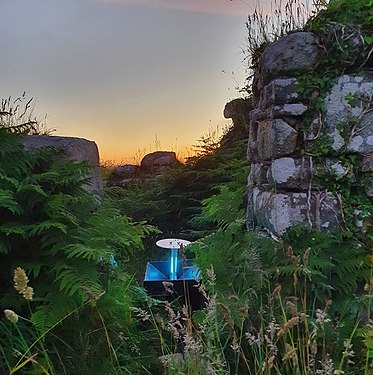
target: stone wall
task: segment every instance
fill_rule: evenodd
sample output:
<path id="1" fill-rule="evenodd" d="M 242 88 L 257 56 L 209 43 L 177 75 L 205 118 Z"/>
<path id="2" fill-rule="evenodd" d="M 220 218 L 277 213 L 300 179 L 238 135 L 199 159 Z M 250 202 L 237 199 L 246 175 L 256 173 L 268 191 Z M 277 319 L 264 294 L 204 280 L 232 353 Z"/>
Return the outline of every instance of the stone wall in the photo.
<path id="1" fill-rule="evenodd" d="M 91 167 L 90 173 L 88 177 L 91 179 L 91 184 L 85 187 L 88 191 L 101 192 L 102 188 L 103 188 L 102 181 L 99 169 L 99 155 L 98 148 L 95 142 L 81 138 L 56 136 L 38 135 L 34 135 L 30 136 L 23 137 L 23 143 L 26 150 L 45 147 L 53 147 L 62 149 L 65 156 L 68 159 L 79 162 L 86 161 L 90 163 Z"/>
<path id="2" fill-rule="evenodd" d="M 326 182 L 326 176 L 332 176 L 335 184 L 343 184 L 345 179 L 359 176 L 372 181 L 373 161 L 373 116 L 372 105 L 373 79 L 369 73 L 361 71 L 355 74 L 344 74 L 337 78 L 324 99 L 324 107 L 322 111 L 317 111 L 309 106 L 315 98 L 305 96 L 300 89 L 299 80 L 303 72 L 308 74 L 318 67 L 321 52 L 318 39 L 314 34 L 307 32 L 297 32 L 288 35 L 269 45 L 260 58 L 253 82 L 253 109 L 250 114 L 248 150 L 247 156 L 251 166 L 248 182 L 248 227 L 263 227 L 280 236 L 288 228 L 296 224 L 301 223 L 320 229 L 339 231 L 345 227 L 342 198 L 339 194 L 333 193 Z M 372 184 L 366 190 L 366 194 L 372 199 Z M 346 164 L 345 155 L 355 155 Z"/>

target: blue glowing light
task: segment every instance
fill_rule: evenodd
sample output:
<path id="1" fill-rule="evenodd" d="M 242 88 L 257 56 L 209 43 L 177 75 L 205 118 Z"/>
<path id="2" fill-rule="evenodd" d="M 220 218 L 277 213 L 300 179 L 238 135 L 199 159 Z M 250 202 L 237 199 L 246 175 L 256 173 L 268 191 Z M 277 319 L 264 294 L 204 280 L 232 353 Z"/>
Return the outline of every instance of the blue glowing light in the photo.
<path id="1" fill-rule="evenodd" d="M 200 277 L 200 272 L 197 266 L 195 266 L 191 260 L 180 260 L 176 263 L 172 263 L 170 259 L 166 261 L 156 261 L 148 262 L 147 265 L 144 281 L 165 281 L 188 280 L 198 280 Z M 171 271 L 174 271 L 174 276 L 172 276 Z M 177 264 L 177 267 L 174 266 Z"/>
<path id="2" fill-rule="evenodd" d="M 195 280 L 200 278 L 200 273 L 198 268 L 191 261 L 184 258 L 180 259 L 178 258 L 179 254 L 179 249 L 182 253 L 184 247 L 191 243 L 187 240 L 173 239 L 163 239 L 156 242 L 158 247 L 169 249 L 170 251 L 170 258 L 166 261 L 156 261 L 148 262 L 144 281 L 166 281 L 189 280 Z"/>

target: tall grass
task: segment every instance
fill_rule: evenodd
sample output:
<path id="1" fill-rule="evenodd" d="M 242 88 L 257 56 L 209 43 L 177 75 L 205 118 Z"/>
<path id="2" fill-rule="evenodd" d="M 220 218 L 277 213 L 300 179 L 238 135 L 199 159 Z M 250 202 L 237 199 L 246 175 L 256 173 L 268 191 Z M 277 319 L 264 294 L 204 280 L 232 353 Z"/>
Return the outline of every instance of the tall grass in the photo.
<path id="1" fill-rule="evenodd" d="M 36 134 L 49 135 L 56 130 L 48 128 L 46 124 L 46 115 L 42 118 L 35 116 L 34 111 L 35 101 L 33 97 L 28 99 L 25 91 L 22 95 L 14 99 L 10 97 L 1 100 L 0 113 L 0 128 L 4 128 L 11 132 L 29 134 L 29 135 Z"/>
<path id="2" fill-rule="evenodd" d="M 159 360 L 163 366 L 163 373 L 169 375 L 209 375 L 213 374 L 226 375 L 261 375 L 340 375 L 344 374 L 365 375 L 371 374 L 373 366 L 370 350 L 372 330 L 369 320 L 364 313 L 351 316 L 342 311 L 337 315 L 330 310 L 333 300 L 326 300 L 324 305 L 318 308 L 308 303 L 307 288 L 303 287 L 294 280 L 294 293 L 288 296 L 282 291 L 281 284 L 273 285 L 269 279 L 263 279 L 263 283 L 267 285 L 267 294 L 256 295 L 251 293 L 223 295 L 215 288 L 215 275 L 212 267 L 206 271 L 205 284 L 201 283 L 199 289 L 204 298 L 205 307 L 191 315 L 188 305 L 178 306 L 177 302 L 173 305 L 166 301 L 150 304 L 144 309 L 134 309 L 134 315 L 141 321 L 145 321 L 152 327 L 159 343 Z M 252 309 L 252 301 L 255 297 L 259 301 L 258 309 Z M 307 254 L 305 254 L 303 267 L 307 269 Z M 306 272 L 303 279 L 309 279 Z M 369 306 L 365 311 L 369 313 Z"/>
<path id="3" fill-rule="evenodd" d="M 247 36 L 247 47 L 243 50 L 244 60 L 249 68 L 249 73 L 247 78 L 245 87 L 246 91 L 251 92 L 250 87 L 253 75 L 253 70 L 257 65 L 260 57 L 265 48 L 272 42 L 292 31 L 301 30 L 305 25 L 309 19 L 315 17 L 319 11 L 323 9 L 327 6 L 327 2 L 323 0 L 316 1 L 302 0 L 272 0 L 269 4 L 262 2 L 257 2 L 253 13 L 249 14 L 246 22 Z"/>

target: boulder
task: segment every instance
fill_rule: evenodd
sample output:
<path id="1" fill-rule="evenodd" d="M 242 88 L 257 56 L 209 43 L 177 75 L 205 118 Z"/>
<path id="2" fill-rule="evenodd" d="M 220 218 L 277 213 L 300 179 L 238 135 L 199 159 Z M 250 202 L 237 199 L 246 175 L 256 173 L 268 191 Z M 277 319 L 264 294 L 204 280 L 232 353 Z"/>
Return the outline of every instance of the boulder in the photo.
<path id="1" fill-rule="evenodd" d="M 271 106 L 268 110 L 268 115 L 270 118 L 274 118 L 288 116 L 300 116 L 304 114 L 307 110 L 309 108 L 305 105 L 301 103 L 293 103 L 289 104 L 277 105 Z"/>
<path id="2" fill-rule="evenodd" d="M 250 118 L 250 112 L 252 108 L 251 100 L 240 98 L 239 99 L 235 99 L 227 103 L 224 109 L 224 114 L 223 112 L 225 118 L 231 118 L 233 125 L 228 130 L 222 137 L 220 141 L 221 147 L 231 147 L 235 142 L 239 140 L 243 140 L 248 138 L 248 133 Z"/>
<path id="3" fill-rule="evenodd" d="M 267 163 L 252 163 L 250 169 L 250 175 L 249 175 L 253 186 L 260 185 L 258 186 L 268 185 L 267 173 L 268 167 Z"/>
<path id="4" fill-rule="evenodd" d="M 129 176 L 130 177 L 132 176 L 138 171 L 139 167 L 138 165 L 130 164 L 125 164 L 123 165 L 117 166 L 115 170 L 115 174 L 120 176 L 123 177 Z"/>
<path id="5" fill-rule="evenodd" d="M 118 166 L 112 171 L 112 172 L 108 178 L 107 183 L 106 181 L 107 186 L 125 186 L 129 184 L 133 179 L 137 177 L 140 168 L 138 165 L 130 164 L 126 164 Z"/>
<path id="6" fill-rule="evenodd" d="M 298 223 L 307 223 L 307 193 L 288 193 L 276 194 L 270 191 L 262 191 L 259 187 L 254 187 L 252 194 L 252 202 L 251 204 L 253 212 L 255 224 L 268 229 L 275 234 L 280 235 L 284 233 L 290 227 Z"/>
<path id="7" fill-rule="evenodd" d="M 84 187 L 89 191 L 101 192 L 103 186 L 99 168 L 99 155 L 98 148 L 95 142 L 86 139 L 73 137 L 52 136 L 44 135 L 31 135 L 29 136 L 25 136 L 22 140 L 24 146 L 26 150 L 41 148 L 57 148 L 62 150 L 64 155 L 67 159 L 79 162 L 85 161 L 91 164 L 91 168 L 88 177 L 91 178 L 91 183 Z"/>
<path id="8" fill-rule="evenodd" d="M 297 92 L 296 86 L 298 81 L 294 78 L 287 78 L 283 79 L 279 78 L 271 81 L 268 85 L 264 86 L 260 96 L 260 102 L 259 106 L 261 109 L 265 109 L 272 105 L 277 105 L 297 102 L 300 98 L 300 96 Z"/>
<path id="9" fill-rule="evenodd" d="M 244 121 L 248 120 L 251 107 L 250 101 L 246 100 L 248 99 L 239 98 L 231 101 L 226 104 L 224 110 L 223 114 L 225 118 L 231 118 L 234 122 L 235 120 L 236 119 L 241 120 L 243 117 Z"/>
<path id="10" fill-rule="evenodd" d="M 176 153 L 169 151 L 157 151 L 152 153 L 145 155 L 141 161 L 141 169 L 145 170 L 149 170 L 162 168 L 167 167 L 172 167 L 180 164 L 176 157 Z"/>
<path id="11" fill-rule="evenodd" d="M 276 193 L 268 191 L 262 191 L 259 187 L 254 187 L 249 197 L 252 201 L 247 204 L 253 210 L 252 214 L 255 224 L 266 228 L 277 235 L 281 235 L 289 228 L 297 224 L 311 225 L 313 228 L 329 230 L 335 232 L 341 230 L 343 223 L 339 201 L 330 192 L 313 192 L 310 198 L 306 192 L 292 192 Z"/>
<path id="12" fill-rule="evenodd" d="M 298 132 L 281 119 L 275 119 L 258 122 L 257 139 L 257 147 L 259 160 L 263 161 L 289 155 L 295 151 Z"/>
<path id="13" fill-rule="evenodd" d="M 313 169 L 311 172 L 311 163 L 309 157 L 299 158 L 285 157 L 273 160 L 267 174 L 270 185 L 276 189 L 305 190 L 309 189 L 312 175 L 313 175 Z"/>
<path id="14" fill-rule="evenodd" d="M 259 69 L 262 79 L 268 82 L 273 78 L 276 78 L 285 75 L 291 74 L 295 71 L 303 71 L 311 69 L 315 67 L 317 63 L 319 44 L 317 36 L 309 32 L 297 32 L 285 36 L 270 44 L 263 53 L 259 61 Z"/>

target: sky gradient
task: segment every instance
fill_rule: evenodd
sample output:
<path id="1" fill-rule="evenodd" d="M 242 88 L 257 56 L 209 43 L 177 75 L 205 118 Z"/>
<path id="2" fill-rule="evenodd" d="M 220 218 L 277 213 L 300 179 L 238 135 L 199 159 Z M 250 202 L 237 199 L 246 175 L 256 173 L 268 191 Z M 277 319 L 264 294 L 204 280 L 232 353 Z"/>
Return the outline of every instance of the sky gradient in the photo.
<path id="1" fill-rule="evenodd" d="M 196 143 L 197 139 L 218 126 L 222 127 L 229 122 L 223 118 L 222 112 L 226 102 L 238 96 L 235 86 L 243 84 L 245 75 L 242 51 L 245 47 L 245 19 L 253 8 L 249 0 L 18 0 L 0 0 L 0 11 L 3 16 L 0 25 L 2 51 L 0 55 L 0 97 L 17 97 L 24 91 L 36 99 L 35 113 L 41 117 L 47 114 L 47 127 L 58 129 L 55 135 L 76 136 L 94 140 L 98 145 L 102 159 L 114 159 L 118 162 L 136 159 L 155 148 L 156 138 L 162 149 L 172 149 L 179 151 Z"/>

